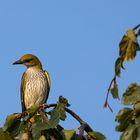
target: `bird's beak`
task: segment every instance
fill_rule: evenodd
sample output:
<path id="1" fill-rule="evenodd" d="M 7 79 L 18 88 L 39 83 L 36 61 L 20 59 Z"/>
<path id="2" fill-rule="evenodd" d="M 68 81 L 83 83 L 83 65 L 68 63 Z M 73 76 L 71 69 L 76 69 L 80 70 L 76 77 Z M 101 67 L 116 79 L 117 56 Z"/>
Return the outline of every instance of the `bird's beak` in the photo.
<path id="1" fill-rule="evenodd" d="M 22 60 L 17 60 L 17 61 L 13 63 L 13 65 L 20 64 L 24 64 L 20 61 Z"/>

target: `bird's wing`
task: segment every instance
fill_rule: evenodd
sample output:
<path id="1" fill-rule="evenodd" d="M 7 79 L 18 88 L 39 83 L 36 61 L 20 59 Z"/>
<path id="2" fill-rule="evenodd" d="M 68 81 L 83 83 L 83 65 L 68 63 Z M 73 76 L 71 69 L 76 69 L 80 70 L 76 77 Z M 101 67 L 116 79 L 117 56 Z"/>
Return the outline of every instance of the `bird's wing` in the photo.
<path id="1" fill-rule="evenodd" d="M 24 91 L 25 87 L 25 73 L 23 73 L 21 81 L 20 92 L 21 104 L 22 108 L 22 112 L 24 112 L 26 110 L 24 100 L 24 93 L 25 89 Z"/>
<path id="2" fill-rule="evenodd" d="M 50 89 L 50 78 L 49 74 L 46 70 L 44 71 L 47 81 L 48 86 L 47 84 L 48 88 L 47 86 L 48 89 L 47 92 L 47 96 L 45 102 L 47 101 L 49 95 Z"/>

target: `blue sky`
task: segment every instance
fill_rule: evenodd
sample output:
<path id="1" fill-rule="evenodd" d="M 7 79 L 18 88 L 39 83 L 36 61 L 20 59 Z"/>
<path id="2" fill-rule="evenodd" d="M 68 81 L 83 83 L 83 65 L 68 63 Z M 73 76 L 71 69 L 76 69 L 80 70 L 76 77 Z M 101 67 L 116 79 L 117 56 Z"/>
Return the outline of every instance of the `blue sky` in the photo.
<path id="1" fill-rule="evenodd" d="M 89 123 L 93 129 L 102 132 L 110 140 L 118 140 L 120 134 L 114 131 L 116 123 L 115 122 L 115 116 L 122 106 L 120 101 L 115 101 L 110 98 L 110 103 L 114 111 L 112 114 L 109 110 L 103 110 L 103 105 L 109 83 L 114 74 L 114 62 L 118 55 L 118 44 L 122 36 L 126 31 L 127 29 L 131 28 L 140 23 L 140 18 L 139 9 L 140 1 L 137 0 L 133 1 L 120 0 L 116 1 L 86 0 L 43 0 L 41 1 L 33 0 L 28 1 L 7 0 L 3 1 L 0 1 L 0 61 L 1 65 L 0 74 L 1 79 L 0 82 L 1 87 L 0 110 L 1 117 L 0 122 L 1 127 L 7 115 L 12 113 L 21 111 L 19 89 L 21 76 L 26 67 L 22 66 L 14 66 L 11 64 L 23 55 L 27 53 L 32 53 L 39 57 L 42 62 L 44 68 L 49 71 L 51 78 L 51 90 L 48 102 L 52 103 L 56 102 L 59 96 L 62 95 L 68 99 L 71 105 L 71 109 L 77 113 L 81 118 Z M 128 85 L 132 82 L 140 82 L 140 77 L 137 76 L 140 70 L 139 63 L 140 56 L 138 55 L 135 61 L 125 65 L 127 69 L 122 73 L 122 77 L 118 80 L 120 87 L 120 97 Z M 77 128 L 79 126 L 77 122 L 70 117 L 68 117 L 67 122 L 60 123 L 67 129 Z"/>

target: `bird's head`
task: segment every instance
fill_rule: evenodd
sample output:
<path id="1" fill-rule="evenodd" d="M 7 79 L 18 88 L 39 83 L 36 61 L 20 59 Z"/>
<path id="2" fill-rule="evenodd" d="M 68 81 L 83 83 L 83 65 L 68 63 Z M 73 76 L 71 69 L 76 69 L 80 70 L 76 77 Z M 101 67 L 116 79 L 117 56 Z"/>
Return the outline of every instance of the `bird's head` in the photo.
<path id="1" fill-rule="evenodd" d="M 42 65 L 39 59 L 35 56 L 31 54 L 25 54 L 25 55 L 20 58 L 20 59 L 13 63 L 13 65 L 18 64 L 24 64 L 27 68 L 32 67 L 36 67 L 42 69 Z"/>

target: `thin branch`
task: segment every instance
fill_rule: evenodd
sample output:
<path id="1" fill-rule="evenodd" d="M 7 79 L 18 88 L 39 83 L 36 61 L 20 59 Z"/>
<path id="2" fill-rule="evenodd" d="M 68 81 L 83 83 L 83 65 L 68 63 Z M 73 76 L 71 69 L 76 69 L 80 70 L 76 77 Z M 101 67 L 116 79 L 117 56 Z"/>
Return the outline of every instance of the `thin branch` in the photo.
<path id="1" fill-rule="evenodd" d="M 81 125 L 85 123 L 78 115 L 71 110 L 65 107 L 65 111 L 67 112 L 77 120 Z"/>
<path id="2" fill-rule="evenodd" d="M 105 109 L 108 105 L 108 109 L 109 108 L 112 113 L 113 111 L 110 105 L 109 106 L 108 99 L 109 95 L 112 85 L 116 79 L 116 74 L 111 81 L 108 88 L 106 98 L 104 105 L 104 107 Z"/>
<path id="3" fill-rule="evenodd" d="M 78 139 L 82 140 L 84 133 L 85 128 L 86 128 L 85 124 L 81 125 L 79 128 L 79 132 Z"/>
<path id="4" fill-rule="evenodd" d="M 79 127 L 79 135 L 78 135 L 78 139 L 82 140 L 83 139 L 84 131 L 86 131 L 88 133 L 88 135 L 91 135 L 88 132 L 93 132 L 93 131 L 91 131 L 92 129 L 90 127 L 87 123 L 84 123 Z M 93 135 L 91 136 L 93 139 L 91 140 L 96 139 L 96 135 Z M 89 130 L 90 130 L 90 131 Z"/>
<path id="5" fill-rule="evenodd" d="M 75 113 L 71 110 L 66 107 L 65 106 L 65 111 L 68 113 L 79 122 L 81 126 L 84 126 L 84 130 L 88 133 L 89 132 L 93 132 L 92 128 L 84 121 Z M 52 107 L 56 107 L 58 105 L 56 104 L 50 104 L 48 105 L 44 105 L 44 109 Z"/>
<path id="6" fill-rule="evenodd" d="M 138 29 L 140 26 L 140 24 L 139 24 L 133 28 L 134 31 Z"/>

